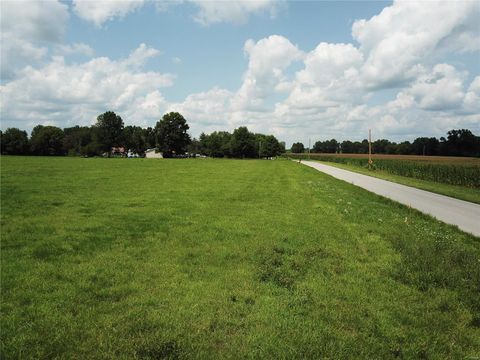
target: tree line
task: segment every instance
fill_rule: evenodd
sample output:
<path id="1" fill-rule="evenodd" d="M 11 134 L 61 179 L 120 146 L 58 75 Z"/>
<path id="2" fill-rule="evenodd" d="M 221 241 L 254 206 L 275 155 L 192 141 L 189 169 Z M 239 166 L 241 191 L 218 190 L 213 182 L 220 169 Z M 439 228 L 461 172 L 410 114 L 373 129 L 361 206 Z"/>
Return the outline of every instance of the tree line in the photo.
<path id="1" fill-rule="evenodd" d="M 208 156 L 215 157 L 253 158 L 262 157 L 260 158 L 273 157 L 285 153 L 285 143 L 278 141 L 275 136 L 250 132 L 246 127 L 239 127 L 231 133 L 224 131 L 216 131 L 208 135 L 203 133 L 200 135 L 198 143 L 200 152 Z"/>
<path id="2" fill-rule="evenodd" d="M 438 155 L 447 156 L 457 156 L 476 157 L 480 156 L 480 137 L 475 135 L 468 129 L 449 130 L 446 137 L 440 137 L 440 139 L 433 137 L 418 137 L 412 142 L 406 141 L 398 143 L 390 141 L 386 139 L 380 139 L 372 142 L 372 152 L 380 154 L 419 155 L 427 155 L 434 156 Z M 346 153 L 359 154 L 368 153 L 368 140 L 358 141 L 354 142 L 347 140 L 340 143 L 334 139 L 323 141 L 316 141 L 311 151 L 317 153 Z M 292 145 L 291 152 L 296 153 L 302 153 L 308 151 L 300 141 Z"/>
<path id="3" fill-rule="evenodd" d="M 9 128 L 4 132 L 0 131 L 1 153 L 11 155 L 33 155 L 110 156 L 119 149 L 128 150 L 142 157 L 146 150 L 155 148 L 158 152 L 162 152 L 164 157 L 171 157 L 186 154 L 201 154 L 213 157 L 253 158 L 262 157 L 271 157 L 279 155 L 285 152 L 285 145 L 277 140 L 273 135 L 257 134 L 252 133 L 245 127 L 239 127 L 231 133 L 223 131 L 206 134 L 202 133 L 199 139 L 191 138 L 188 133 L 189 127 L 184 117 L 179 112 L 171 112 L 163 116 L 154 127 L 125 126 L 122 118 L 110 110 L 97 117 L 96 123 L 91 126 L 75 126 L 62 129 L 55 126 L 38 125 L 33 128 L 30 138 L 26 131 L 15 128 Z"/>

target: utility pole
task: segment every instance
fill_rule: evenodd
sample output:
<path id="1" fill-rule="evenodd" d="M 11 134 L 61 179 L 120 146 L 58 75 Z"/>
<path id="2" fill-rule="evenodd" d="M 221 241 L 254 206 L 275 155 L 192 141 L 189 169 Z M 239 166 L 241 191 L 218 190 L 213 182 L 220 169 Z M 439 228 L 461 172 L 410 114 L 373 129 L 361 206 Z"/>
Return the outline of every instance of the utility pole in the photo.
<path id="1" fill-rule="evenodd" d="M 309 142 L 308 153 L 308 159 L 310 160 L 311 145 L 311 138 L 309 138 Z"/>
<path id="2" fill-rule="evenodd" d="M 372 168 L 373 160 L 372 162 L 371 145 L 371 129 L 369 129 L 369 141 L 368 139 L 369 145 L 369 153 L 368 164 L 368 168 L 370 169 Z"/>

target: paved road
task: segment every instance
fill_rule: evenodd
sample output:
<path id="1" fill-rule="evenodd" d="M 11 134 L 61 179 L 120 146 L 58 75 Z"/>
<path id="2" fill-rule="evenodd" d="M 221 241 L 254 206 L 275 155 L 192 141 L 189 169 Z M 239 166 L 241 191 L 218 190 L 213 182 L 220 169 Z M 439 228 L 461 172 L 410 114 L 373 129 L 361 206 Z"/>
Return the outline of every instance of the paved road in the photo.
<path id="1" fill-rule="evenodd" d="M 306 165 L 323 172 L 336 178 L 350 183 L 382 196 L 386 197 L 430 215 L 446 223 L 456 225 L 462 230 L 480 237 L 480 205 L 465 201 L 456 199 L 403 185 L 376 178 L 311 161 L 302 161 L 302 164 Z"/>

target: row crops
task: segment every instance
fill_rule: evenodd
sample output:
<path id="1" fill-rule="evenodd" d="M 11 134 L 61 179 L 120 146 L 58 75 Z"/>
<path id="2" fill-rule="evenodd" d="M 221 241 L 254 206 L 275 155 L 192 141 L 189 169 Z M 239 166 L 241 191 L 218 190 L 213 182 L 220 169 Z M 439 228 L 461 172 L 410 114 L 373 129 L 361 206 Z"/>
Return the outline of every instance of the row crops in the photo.
<path id="1" fill-rule="evenodd" d="M 480 166 L 447 163 L 425 162 L 406 160 L 374 159 L 374 169 L 384 171 L 392 174 L 426 180 L 454 185 L 458 185 L 476 188 L 480 188 Z M 339 163 L 368 168 L 368 158 L 350 158 L 344 157 L 326 156 L 311 154 L 309 159 L 322 161 Z M 305 159 L 309 158 L 309 154 L 289 154 L 288 157 L 296 159 Z"/>

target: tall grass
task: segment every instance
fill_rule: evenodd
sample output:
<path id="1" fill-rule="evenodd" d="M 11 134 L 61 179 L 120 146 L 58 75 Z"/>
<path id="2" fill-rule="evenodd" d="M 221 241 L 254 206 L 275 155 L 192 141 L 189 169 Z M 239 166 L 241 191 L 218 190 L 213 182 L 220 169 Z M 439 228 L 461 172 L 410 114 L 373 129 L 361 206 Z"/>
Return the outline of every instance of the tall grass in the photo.
<path id="1" fill-rule="evenodd" d="M 413 160 L 389 159 L 374 159 L 374 169 L 385 171 L 392 174 L 453 185 L 457 185 L 475 188 L 480 188 L 480 166 L 476 165 L 453 162 L 417 161 Z M 290 154 L 289 157 L 296 159 L 306 159 L 309 157 L 313 160 L 332 162 L 368 168 L 368 158 L 350 157 L 341 157 L 318 154 Z"/>

